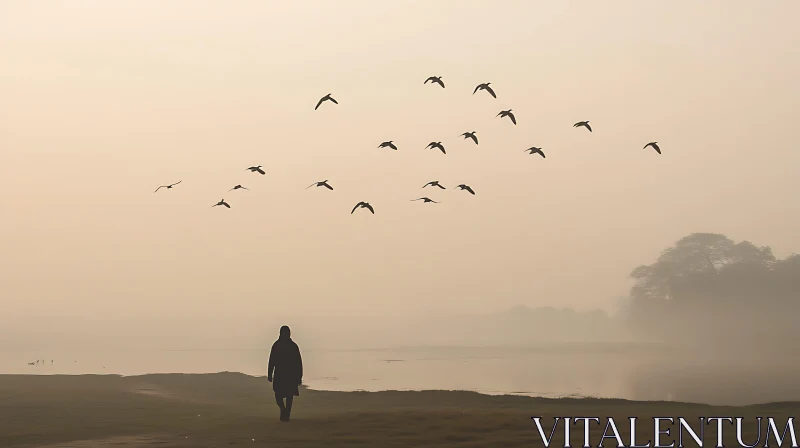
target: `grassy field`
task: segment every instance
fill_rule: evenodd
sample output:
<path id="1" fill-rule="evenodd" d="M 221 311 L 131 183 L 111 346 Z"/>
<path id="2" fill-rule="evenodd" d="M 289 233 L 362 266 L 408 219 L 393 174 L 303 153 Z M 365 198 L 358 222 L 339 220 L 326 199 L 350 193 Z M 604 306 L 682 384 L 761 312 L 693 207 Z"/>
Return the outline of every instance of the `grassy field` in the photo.
<path id="1" fill-rule="evenodd" d="M 490 396 L 458 391 L 389 392 L 328 392 L 303 389 L 296 400 L 291 422 L 281 423 L 267 379 L 232 373 L 203 375 L 168 374 L 125 377 L 110 375 L 50 376 L 0 375 L 0 447 L 89 447 L 102 446 L 133 447 L 224 447 L 233 445 L 295 447 L 524 447 L 543 446 L 531 416 L 543 416 L 547 432 L 554 416 L 616 418 L 623 440 L 628 440 L 627 417 L 636 415 L 646 421 L 637 430 L 637 442 L 653 439 L 652 416 L 687 417 L 741 416 L 747 419 L 745 441 L 751 443 L 756 440 L 755 416 L 774 416 L 781 425 L 800 408 L 800 403 L 778 403 L 741 407 L 723 407 L 671 402 L 641 402 L 601 399 L 549 399 L 512 396 Z M 705 446 L 713 446 L 717 431 L 712 423 L 705 429 Z M 571 442 L 574 447 L 582 446 L 582 426 L 574 426 Z M 724 434 L 729 446 L 736 446 L 734 429 L 730 427 Z M 560 426 L 552 446 L 563 447 L 563 432 Z M 602 432 L 602 427 L 592 429 L 592 442 L 595 446 Z M 613 439 L 607 439 L 604 446 L 614 447 Z"/>

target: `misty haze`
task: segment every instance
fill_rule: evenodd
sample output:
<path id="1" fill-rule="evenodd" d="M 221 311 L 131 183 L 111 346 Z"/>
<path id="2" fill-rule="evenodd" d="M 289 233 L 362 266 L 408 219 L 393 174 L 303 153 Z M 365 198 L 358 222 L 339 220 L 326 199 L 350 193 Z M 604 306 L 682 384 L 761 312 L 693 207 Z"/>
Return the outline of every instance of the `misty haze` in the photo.
<path id="1" fill-rule="evenodd" d="M 142 332 L 140 322 L 123 319 L 105 320 L 79 319 L 63 322 L 50 317 L 35 324 L 11 323 L 7 328 L 16 338 L 3 338 L 3 370 L 8 373 L 118 373 L 126 375 L 175 372 L 200 373 L 235 371 L 260 376 L 265 370 L 270 332 L 289 321 L 305 347 L 311 373 L 304 384 L 325 390 L 407 390 L 440 389 L 473 390 L 494 394 L 520 394 L 538 396 L 585 396 L 739 404 L 791 399 L 800 392 L 795 380 L 800 364 L 793 355 L 799 331 L 793 323 L 798 309 L 797 292 L 800 285 L 800 255 L 777 259 L 769 247 L 758 247 L 747 241 L 735 242 L 720 234 L 691 234 L 663 251 L 655 262 L 631 270 L 635 282 L 628 297 L 620 297 L 611 312 L 601 309 L 578 311 L 567 308 L 517 306 L 484 313 L 464 313 L 454 309 L 402 315 L 394 319 L 381 315 L 329 318 L 302 316 L 200 320 L 149 318 L 147 332 Z M 48 360 L 31 370 L 27 359 Z"/>
<path id="2" fill-rule="evenodd" d="M 0 380 L 0 398 L 44 403 L 125 376 L 107 390 L 187 397 L 204 388 L 228 407 L 241 405 L 220 390 L 230 386 L 264 415 L 275 413 L 268 362 L 281 327 L 287 325 L 303 357 L 297 422 L 340 412 L 324 394 L 338 392 L 358 409 L 362 397 L 352 391 L 468 391 L 497 396 L 604 398 L 741 406 L 799 401 L 800 210 L 797 206 L 800 159 L 792 124 L 799 119 L 800 37 L 794 23 L 800 4 L 789 0 L 764 3 L 618 0 L 607 2 L 342 1 L 138 2 L 0 0 Z M 114 436 L 117 428 L 79 436 L 55 431 L 37 439 L 32 421 L 52 421 L 22 401 L 9 411 L 31 412 L 7 425 L 9 447 Z M 475 397 L 475 409 L 515 409 L 515 402 Z M 128 423 L 130 409 L 124 394 L 112 399 Z M 243 376 L 152 376 L 148 374 L 212 374 L 222 371 Z M 389 395 L 373 395 L 365 403 L 394 403 Z M 420 409 L 449 411 L 423 399 Z M 269 395 L 257 403 L 249 386 Z"/>

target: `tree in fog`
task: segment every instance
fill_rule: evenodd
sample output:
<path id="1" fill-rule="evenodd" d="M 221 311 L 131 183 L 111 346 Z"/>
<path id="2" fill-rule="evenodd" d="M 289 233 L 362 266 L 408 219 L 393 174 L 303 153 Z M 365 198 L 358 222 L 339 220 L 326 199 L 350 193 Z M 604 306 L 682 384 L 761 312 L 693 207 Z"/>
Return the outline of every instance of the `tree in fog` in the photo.
<path id="1" fill-rule="evenodd" d="M 711 325 L 713 329 L 747 333 L 747 328 L 756 325 L 782 325 L 783 318 L 798 310 L 800 279 L 800 256 L 795 255 L 783 260 L 777 260 L 768 246 L 759 247 L 748 241 L 736 242 L 721 234 L 693 233 L 679 240 L 672 246 L 663 251 L 653 264 L 636 267 L 631 273 L 635 283 L 631 290 L 629 317 L 639 329 L 653 333 L 658 331 L 672 339 L 693 335 L 692 331 L 676 331 L 674 324 L 686 323 L 683 327 L 703 332 L 702 326 Z"/>

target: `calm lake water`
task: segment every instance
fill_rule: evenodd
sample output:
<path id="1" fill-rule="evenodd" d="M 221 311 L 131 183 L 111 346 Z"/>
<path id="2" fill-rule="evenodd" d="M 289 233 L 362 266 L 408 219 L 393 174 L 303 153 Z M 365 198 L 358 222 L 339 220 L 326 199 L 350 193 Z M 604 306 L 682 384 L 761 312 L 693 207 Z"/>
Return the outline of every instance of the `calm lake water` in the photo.
<path id="1" fill-rule="evenodd" d="M 468 348 L 464 347 L 408 348 L 344 351 L 303 349 L 305 375 L 304 382 L 309 388 L 340 391 L 419 390 L 428 389 L 467 390 L 490 394 L 515 394 L 549 397 L 582 397 L 587 396 L 644 400 L 673 400 L 735 405 L 800 399 L 800 388 L 796 379 L 800 377 L 800 369 L 783 365 L 766 366 L 763 362 L 740 360 L 736 362 L 678 362 L 681 357 L 652 347 L 613 347 L 600 350 L 568 346 L 550 348 Z M 26 352 L 0 352 L 0 372 L 18 374 L 108 374 L 137 375 L 151 373 L 206 373 L 232 371 L 259 376 L 266 375 L 268 351 L 165 351 L 121 350 L 117 351 L 77 351 L 68 353 Z M 36 359 L 46 360 L 30 367 Z"/>

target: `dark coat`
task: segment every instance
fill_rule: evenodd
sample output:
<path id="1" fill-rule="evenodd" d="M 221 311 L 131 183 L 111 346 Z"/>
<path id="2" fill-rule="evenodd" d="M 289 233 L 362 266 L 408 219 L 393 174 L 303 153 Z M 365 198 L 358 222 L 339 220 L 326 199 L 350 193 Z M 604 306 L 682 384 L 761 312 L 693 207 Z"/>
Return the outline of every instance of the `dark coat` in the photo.
<path id="1" fill-rule="evenodd" d="M 273 380 L 273 389 L 277 397 L 299 396 L 299 386 L 302 382 L 303 370 L 301 355 L 297 344 L 288 337 L 280 337 L 273 345 L 271 349 L 268 368 L 268 376 L 272 376 Z"/>

